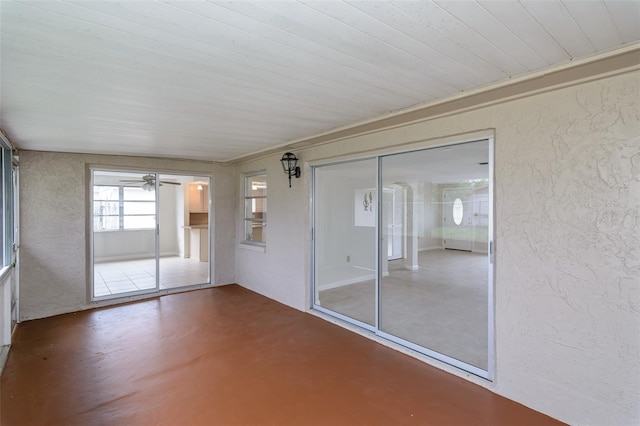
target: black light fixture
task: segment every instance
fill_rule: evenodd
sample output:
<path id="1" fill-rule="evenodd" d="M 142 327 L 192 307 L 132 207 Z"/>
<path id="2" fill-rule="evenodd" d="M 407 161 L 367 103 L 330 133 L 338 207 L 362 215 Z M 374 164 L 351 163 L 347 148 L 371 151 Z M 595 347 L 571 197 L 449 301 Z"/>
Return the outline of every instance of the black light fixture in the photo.
<path id="1" fill-rule="evenodd" d="M 281 161 L 284 172 L 288 175 L 289 181 L 289 186 L 291 189 L 291 176 L 295 176 L 296 178 L 300 178 L 301 172 L 300 168 L 297 164 L 298 159 L 293 153 L 287 152 L 282 156 Z"/>

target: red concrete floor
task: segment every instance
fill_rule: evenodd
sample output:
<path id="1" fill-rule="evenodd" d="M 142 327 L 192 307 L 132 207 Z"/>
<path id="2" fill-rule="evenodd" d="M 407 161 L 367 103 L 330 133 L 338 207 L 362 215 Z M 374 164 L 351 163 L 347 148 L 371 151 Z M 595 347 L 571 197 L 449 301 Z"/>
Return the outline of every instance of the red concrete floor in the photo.
<path id="1" fill-rule="evenodd" d="M 559 424 L 552 419 L 464 380 L 439 370 L 311 315 L 294 310 L 236 285 L 165 296 L 140 302 L 26 322 L 18 326 L 6 366 L 1 378 L 1 425 L 404 425 L 536 425 Z"/>

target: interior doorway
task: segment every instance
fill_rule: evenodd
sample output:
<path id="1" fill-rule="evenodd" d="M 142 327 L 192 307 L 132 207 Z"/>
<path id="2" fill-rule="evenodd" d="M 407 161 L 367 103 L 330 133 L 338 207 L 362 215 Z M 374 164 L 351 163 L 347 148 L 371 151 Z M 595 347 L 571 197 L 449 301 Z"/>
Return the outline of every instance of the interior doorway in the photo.
<path id="1" fill-rule="evenodd" d="M 91 256 L 92 264 L 91 295 L 93 300 L 156 292 L 170 289 L 210 283 L 209 187 L 210 177 L 140 171 L 91 169 L 91 230 Z"/>

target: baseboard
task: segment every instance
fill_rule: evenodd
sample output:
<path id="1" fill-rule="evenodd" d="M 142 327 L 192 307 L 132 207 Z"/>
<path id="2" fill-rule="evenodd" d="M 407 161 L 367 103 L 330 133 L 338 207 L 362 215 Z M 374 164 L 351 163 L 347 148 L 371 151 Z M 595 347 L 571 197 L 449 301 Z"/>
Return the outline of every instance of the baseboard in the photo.
<path id="1" fill-rule="evenodd" d="M 123 261 L 132 260 L 153 259 L 155 256 L 152 254 L 139 254 L 135 255 L 128 255 L 112 256 L 102 257 L 94 259 L 94 263 L 101 263 Z M 167 257 L 180 256 L 180 252 L 162 252 L 159 257 Z"/>
<path id="2" fill-rule="evenodd" d="M 179 257 L 183 257 L 183 254 L 182 254 L 178 252 L 161 252 L 160 255 L 160 257 L 174 257 L 178 256 Z"/>
<path id="3" fill-rule="evenodd" d="M 429 246 L 431 247 L 421 248 L 417 250 L 420 252 L 434 250 L 443 250 L 444 248 L 444 246 Z"/>
<path id="4" fill-rule="evenodd" d="M 321 291 L 332 289 L 344 286 L 358 283 L 375 279 L 375 274 L 365 276 L 357 277 L 351 279 L 338 281 L 331 283 L 324 284 L 318 287 L 318 290 Z"/>
<path id="5" fill-rule="evenodd" d="M 338 281 L 321 285 L 322 286 L 318 286 L 318 291 L 322 291 L 336 288 L 348 285 L 355 284 L 375 279 L 376 277 L 375 273 L 366 276 L 356 277 L 351 279 Z M 382 276 L 385 277 L 389 276 L 389 272 L 387 271 L 382 273 Z"/>

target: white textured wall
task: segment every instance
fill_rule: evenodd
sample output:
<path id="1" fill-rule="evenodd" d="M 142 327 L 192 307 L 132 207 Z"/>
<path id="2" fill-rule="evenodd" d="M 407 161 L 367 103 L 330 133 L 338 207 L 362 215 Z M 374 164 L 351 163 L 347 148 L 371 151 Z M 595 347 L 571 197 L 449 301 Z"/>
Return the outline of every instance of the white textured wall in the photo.
<path id="1" fill-rule="evenodd" d="M 226 284 L 234 281 L 234 252 L 228 249 L 234 242 L 235 204 L 235 176 L 233 168 L 206 162 L 128 157 L 24 151 L 20 152 L 20 201 L 21 245 L 20 274 L 21 320 L 32 319 L 85 309 L 91 306 L 88 302 L 87 263 L 87 207 L 88 164 L 103 165 L 181 172 L 188 174 L 213 174 L 213 203 L 214 215 L 212 231 L 214 235 L 213 248 L 214 257 L 212 283 L 217 284 Z"/>
<path id="2" fill-rule="evenodd" d="M 496 137 L 497 277 L 496 288 L 498 390 L 517 400 L 534 402 L 534 406 L 571 423 L 604 424 L 640 424 L 640 99 L 639 76 L 637 72 L 506 104 L 501 108 Z"/>
<path id="3" fill-rule="evenodd" d="M 495 130 L 496 279 L 495 283 L 496 349 L 496 373 L 493 383 L 483 383 L 496 392 L 559 419 L 576 424 L 639 424 L 640 416 L 640 74 L 635 72 L 569 87 L 467 112 L 296 151 L 297 156 L 307 163 L 327 158 L 336 159 L 422 140 L 421 147 L 461 139 L 452 136 L 487 129 Z M 269 184 L 269 237 L 266 253 L 236 249 L 236 275 L 238 283 L 303 311 L 309 308 L 309 169 L 289 188 L 276 155 L 241 165 L 241 172 L 267 168 Z"/>
<path id="4" fill-rule="evenodd" d="M 0 315 L 0 355 L 2 352 L 1 347 L 6 346 L 11 344 L 11 333 L 12 311 L 11 307 L 13 295 L 12 292 L 15 279 L 15 271 L 12 267 L 0 277 L 0 313 L 3 315 Z M 0 357 L 0 373 L 3 366 L 3 361 Z"/>
<path id="5" fill-rule="evenodd" d="M 248 173 L 265 170 L 267 174 L 267 241 L 266 250 L 257 250 L 250 246 L 239 244 L 244 233 L 242 219 L 244 215 L 242 202 L 238 204 L 237 211 L 238 220 L 235 231 L 236 241 L 235 259 L 236 265 L 236 282 L 250 289 L 293 307 L 304 310 L 308 304 L 308 286 L 305 287 L 305 277 L 308 272 L 309 245 L 310 241 L 308 227 L 309 208 L 307 188 L 309 184 L 309 175 L 304 170 L 300 179 L 292 178 L 292 188 L 288 188 L 288 180 L 282 169 L 279 155 L 254 164 L 250 167 L 241 167 L 241 173 Z M 233 185 L 237 199 L 243 199 L 243 176 L 239 174 Z"/>

